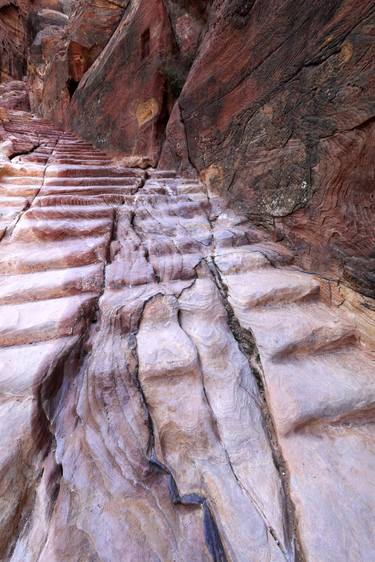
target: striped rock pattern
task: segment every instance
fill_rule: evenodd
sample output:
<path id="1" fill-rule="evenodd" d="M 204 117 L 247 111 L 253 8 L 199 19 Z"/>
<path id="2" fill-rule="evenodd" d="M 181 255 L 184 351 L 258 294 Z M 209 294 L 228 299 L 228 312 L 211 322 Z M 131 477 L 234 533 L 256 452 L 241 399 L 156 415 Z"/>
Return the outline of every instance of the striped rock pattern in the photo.
<path id="1" fill-rule="evenodd" d="M 373 521 L 374 409 L 375 392 L 374 359 L 369 342 L 362 339 L 355 314 L 323 303 L 319 280 L 293 267 L 293 255 L 228 208 L 198 182 L 177 177 L 173 172 L 126 168 L 81 140 L 23 112 L 8 110 L 2 124 L 4 146 L 0 182 L 1 229 L 0 271 L 0 560 L 16 562 L 140 561 L 187 561 L 276 562 L 302 560 L 367 562 L 375 558 Z"/>

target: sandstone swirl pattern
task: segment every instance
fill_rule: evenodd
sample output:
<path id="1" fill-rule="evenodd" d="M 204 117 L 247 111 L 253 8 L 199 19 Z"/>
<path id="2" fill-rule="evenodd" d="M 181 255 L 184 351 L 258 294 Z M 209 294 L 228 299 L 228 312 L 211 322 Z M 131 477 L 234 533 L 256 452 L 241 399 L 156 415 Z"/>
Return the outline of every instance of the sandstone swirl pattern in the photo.
<path id="1" fill-rule="evenodd" d="M 198 182 L 179 178 L 172 172 L 127 169 L 72 135 L 54 130 L 48 123 L 21 111 L 2 110 L 2 164 L 0 182 L 1 231 L 0 258 L 0 559 L 14 562 L 93 561 L 201 561 L 272 562 L 296 560 L 368 562 L 375 558 L 373 521 L 374 415 L 374 357 L 357 328 L 355 314 L 328 307 L 320 298 L 320 281 L 294 268 L 292 255 L 230 210 Z"/>

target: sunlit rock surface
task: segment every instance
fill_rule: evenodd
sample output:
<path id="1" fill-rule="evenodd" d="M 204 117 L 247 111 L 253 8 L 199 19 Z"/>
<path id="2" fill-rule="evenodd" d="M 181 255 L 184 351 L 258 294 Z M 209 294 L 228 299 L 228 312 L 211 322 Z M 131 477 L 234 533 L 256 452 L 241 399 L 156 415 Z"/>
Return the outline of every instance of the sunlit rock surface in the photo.
<path id="1" fill-rule="evenodd" d="M 172 171 L 131 169 L 80 139 L 22 111 L 3 106 L 1 110 L 0 231 L 0 560 L 16 562 L 105 561 L 229 561 L 233 562 L 332 561 L 369 562 L 375 558 L 373 473 L 374 469 L 374 318 L 370 309 L 360 316 L 355 298 L 296 268 L 293 253 L 254 227 L 199 182 L 179 177 Z"/>

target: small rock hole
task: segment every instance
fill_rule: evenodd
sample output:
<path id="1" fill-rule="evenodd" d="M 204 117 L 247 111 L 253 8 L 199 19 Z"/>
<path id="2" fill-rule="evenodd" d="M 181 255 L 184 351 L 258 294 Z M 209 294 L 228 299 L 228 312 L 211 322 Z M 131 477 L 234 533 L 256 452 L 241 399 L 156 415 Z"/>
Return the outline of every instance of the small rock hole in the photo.
<path id="1" fill-rule="evenodd" d="M 72 98 L 78 86 L 79 82 L 73 79 L 74 78 L 69 78 L 67 81 L 67 88 L 69 93 L 70 99 Z"/>

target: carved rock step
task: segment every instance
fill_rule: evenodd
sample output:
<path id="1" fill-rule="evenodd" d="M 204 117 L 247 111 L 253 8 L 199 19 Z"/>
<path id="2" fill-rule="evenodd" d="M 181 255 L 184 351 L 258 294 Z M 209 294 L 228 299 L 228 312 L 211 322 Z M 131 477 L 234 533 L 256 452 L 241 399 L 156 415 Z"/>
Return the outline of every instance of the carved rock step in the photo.
<path id="1" fill-rule="evenodd" d="M 0 304 L 15 304 L 30 301 L 36 301 L 89 293 L 100 293 L 103 280 L 103 266 L 102 264 L 74 268 L 54 270 L 50 270 L 20 275 L 14 275 L 0 276 Z"/>
<path id="2" fill-rule="evenodd" d="M 115 185 L 98 185 L 92 184 L 85 186 L 73 186 L 65 185 L 56 186 L 44 185 L 42 192 L 43 195 L 61 195 L 68 194 L 81 196 L 84 195 L 92 195 L 96 196 L 102 194 L 127 195 L 134 195 L 138 190 L 138 184 L 134 183 L 135 184 Z"/>
<path id="3" fill-rule="evenodd" d="M 173 170 L 155 170 L 155 169 L 149 171 L 149 176 L 150 178 L 154 178 L 159 180 L 172 179 L 176 178 L 177 176 L 176 172 Z"/>
<path id="4" fill-rule="evenodd" d="M 44 167 L 32 168 L 29 165 L 27 168 L 19 169 L 17 173 L 1 176 L 0 186 L 7 186 L 11 187 L 14 185 L 35 185 L 35 183 L 39 183 L 43 180 L 44 174 Z"/>
<path id="5" fill-rule="evenodd" d="M 112 160 L 108 159 L 90 158 L 86 156 L 84 157 L 77 157 L 75 158 L 67 156 L 61 156 L 55 154 L 53 158 L 52 164 L 54 165 L 58 164 L 59 165 L 75 165 L 77 164 L 95 166 L 110 165 Z"/>
<path id="6" fill-rule="evenodd" d="M 103 175 L 103 167 L 99 165 L 98 166 L 84 165 L 65 165 L 51 164 L 46 171 L 46 177 L 59 176 L 69 177 L 86 176 L 90 176 L 94 177 Z M 125 175 L 136 178 L 140 176 L 141 174 L 128 168 L 124 169 L 124 168 L 112 166 L 113 167 L 105 166 L 105 175 L 108 177 L 121 177 Z"/>
<path id="7" fill-rule="evenodd" d="M 60 146 L 65 147 L 70 147 L 74 150 L 75 148 L 79 149 L 80 148 L 84 148 L 90 150 L 91 152 L 95 152 L 95 150 L 90 143 L 84 141 L 80 139 L 73 135 L 69 135 L 68 133 L 64 133 L 60 140 Z M 99 149 L 97 153 L 101 153 Z"/>
<path id="8" fill-rule="evenodd" d="M 71 145 L 66 146 L 65 142 L 63 137 L 60 137 L 59 142 L 56 148 L 56 154 L 59 155 L 67 156 L 71 155 L 76 156 L 76 155 L 81 156 L 93 157 L 99 159 L 103 158 L 109 161 L 112 161 L 110 157 L 105 153 L 81 146 L 82 145 Z"/>
<path id="9" fill-rule="evenodd" d="M 355 327 L 343 318 L 339 317 L 323 304 L 290 304 L 286 302 L 284 306 L 259 309 L 246 302 L 237 297 L 229 299 L 235 310 L 240 310 L 239 319 L 246 323 L 250 314 L 252 330 L 256 330 L 258 345 L 265 355 L 275 361 L 281 361 L 311 354 L 322 353 L 339 349 L 344 346 L 352 345 L 357 342 L 357 337 Z M 230 292 L 236 290 L 227 277 Z"/>
<path id="10" fill-rule="evenodd" d="M 215 261 L 222 275 L 232 275 L 240 273 L 244 273 L 258 269 L 269 267 L 270 263 L 265 255 L 259 251 L 253 250 L 251 246 L 243 246 L 239 248 L 231 248 L 223 253 L 220 250 L 215 256 Z"/>
<path id="11" fill-rule="evenodd" d="M 226 274 L 226 280 L 236 295 L 236 302 L 235 306 L 239 306 L 243 309 L 251 309 L 255 307 L 276 306 L 280 304 L 286 304 L 298 301 L 317 298 L 319 295 L 320 285 L 318 281 L 308 275 L 299 273 L 279 270 L 270 267 L 267 269 L 259 269 L 256 271 L 252 271 L 251 275 L 247 275 L 246 271 L 232 276 Z M 220 259 L 216 260 L 220 268 Z"/>
<path id="12" fill-rule="evenodd" d="M 73 165 L 109 165 L 113 164 L 113 161 L 105 155 L 98 155 L 94 153 L 90 152 L 76 151 L 77 152 L 69 151 L 62 151 L 59 143 L 54 150 L 53 155 L 53 164 L 67 164 L 66 160 L 71 160 Z M 99 164 L 94 164 L 97 162 Z"/>
<path id="13" fill-rule="evenodd" d="M 18 196 L 0 196 L 0 208 L 4 209 L 5 208 L 9 207 L 24 208 L 27 203 L 27 198 Z"/>
<path id="14" fill-rule="evenodd" d="M 59 269 L 84 265 L 88 265 L 99 261 L 103 261 L 106 255 L 109 237 L 87 237 L 86 239 L 64 240 L 64 244 L 58 244 L 55 242 L 43 242 L 43 250 L 42 254 L 38 244 L 27 242 L 24 243 L 20 242 L 2 243 L 0 247 L 0 275 L 10 275 L 28 273 L 39 271 L 45 271 L 49 269 Z"/>
<path id="15" fill-rule="evenodd" d="M 372 423 L 374 416 L 375 395 L 374 360 L 369 354 L 358 349 L 354 352 L 353 347 L 344 347 L 335 352 L 301 357 L 296 360 L 285 361 L 270 368 L 269 387 L 273 402 L 273 410 L 278 420 L 278 429 L 282 435 L 289 436 L 295 431 L 305 435 L 311 434 L 320 435 L 330 428 L 348 432 L 353 428 Z M 285 402 L 288 395 L 294 399 Z M 276 390 L 277 386 L 282 387 L 282 392 Z"/>
<path id="16" fill-rule="evenodd" d="M 74 206 L 79 208 L 82 206 L 104 206 L 108 207 L 112 205 L 121 205 L 125 202 L 126 196 L 111 194 L 85 195 L 84 196 L 76 195 L 51 195 L 45 196 L 43 190 L 43 196 L 41 193 L 33 202 L 33 209 L 52 206 L 52 207 L 65 206 Z M 129 201 L 133 201 L 132 197 Z"/>
<path id="17" fill-rule="evenodd" d="M 0 307 L 0 347 L 30 344 L 75 335 L 81 333 L 84 327 L 89 320 L 89 314 L 96 298 L 96 294 L 88 294 L 69 297 L 18 304 L 4 305 Z"/>
<path id="18" fill-rule="evenodd" d="M 39 185 L 36 180 L 32 185 L 20 185 L 14 184 L 4 185 L 0 186 L 0 191 L 3 196 L 8 197 L 23 197 L 32 200 L 39 191 L 41 187 L 42 183 L 40 181 Z"/>
<path id="19" fill-rule="evenodd" d="M 57 176 L 53 178 L 46 178 L 45 182 L 45 186 L 78 186 L 107 186 L 105 185 L 114 186 L 133 186 L 134 184 L 138 184 L 138 179 L 130 176 L 110 177 L 106 177 L 105 170 L 104 168 L 102 176 L 88 177 L 83 176 L 66 178 Z"/>
<path id="20" fill-rule="evenodd" d="M 161 199 L 158 197 L 153 198 L 139 197 L 137 208 L 137 221 L 142 222 L 142 226 L 147 223 L 150 213 L 154 212 L 161 216 L 163 220 L 167 217 L 173 217 L 179 219 L 188 220 L 200 216 L 207 223 L 205 212 L 208 208 L 207 200 L 200 202 L 191 201 L 185 197 L 176 197 L 171 201 L 165 198 Z M 148 220 L 155 220 L 152 216 Z"/>
<path id="21" fill-rule="evenodd" d="M 40 220 L 28 217 L 27 212 L 20 221 L 17 229 L 13 236 L 14 241 L 48 240 L 62 240 L 68 238 L 79 238 L 89 236 L 97 236 L 104 235 L 111 232 L 112 224 L 112 219 L 96 219 L 95 217 L 82 219 L 79 222 L 74 218 L 55 219 L 49 218 L 45 220 Z"/>
<path id="22" fill-rule="evenodd" d="M 67 137 L 66 133 L 63 133 L 59 138 L 59 145 L 58 147 L 59 151 L 64 152 L 72 153 L 81 151 L 90 154 L 95 154 L 99 156 L 103 156 L 108 157 L 108 154 L 98 149 L 95 149 L 87 143 L 85 143 L 76 138 L 75 139 Z"/>
<path id="23" fill-rule="evenodd" d="M 97 219 L 104 218 L 113 219 L 114 212 L 112 207 L 98 201 L 97 204 L 91 204 L 88 202 L 84 205 L 79 205 L 75 204 L 71 205 L 67 204 L 63 205 L 33 205 L 24 216 L 29 220 L 37 220 L 72 219 Z"/>

